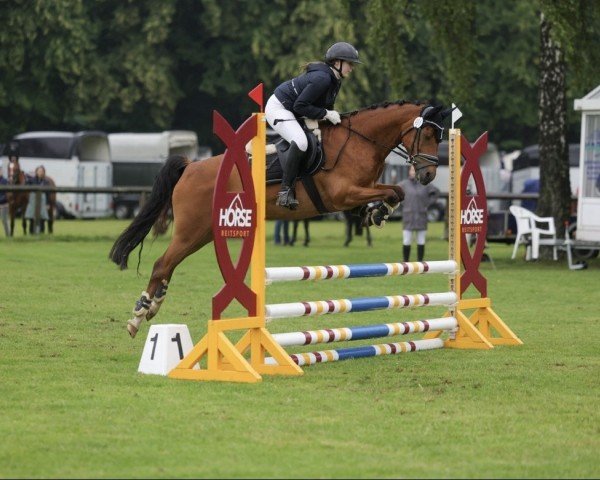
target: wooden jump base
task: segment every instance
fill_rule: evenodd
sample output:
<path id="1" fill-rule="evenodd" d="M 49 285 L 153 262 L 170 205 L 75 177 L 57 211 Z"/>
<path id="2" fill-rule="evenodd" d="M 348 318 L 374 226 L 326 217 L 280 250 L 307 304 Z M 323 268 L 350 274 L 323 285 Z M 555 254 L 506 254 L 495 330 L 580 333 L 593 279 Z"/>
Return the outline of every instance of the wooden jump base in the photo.
<path id="1" fill-rule="evenodd" d="M 226 284 L 213 298 L 213 319 L 208 321 L 207 334 L 169 374 L 171 378 L 247 382 L 259 382 L 262 374 L 301 375 L 304 371 L 299 367 L 319 363 L 440 348 L 492 349 L 496 345 L 518 345 L 522 343 L 491 308 L 491 301 L 487 296 L 487 281 L 478 271 L 487 232 L 487 206 L 485 202 L 485 187 L 477 160 L 487 147 L 487 134 L 482 135 L 472 147 L 461 135 L 460 130 L 450 129 L 449 146 L 450 170 L 449 209 L 451 213 L 449 237 L 449 260 L 428 262 L 385 263 L 379 264 L 265 268 L 265 161 L 266 127 L 262 109 L 234 132 L 222 117 L 215 112 L 215 131 L 226 143 L 227 147 L 217 180 L 213 202 L 213 227 L 217 259 Z M 449 275 L 449 292 L 265 305 L 265 285 L 276 282 L 396 276 L 437 273 Z M 411 308 L 418 306 L 443 306 L 449 308 L 443 318 L 411 322 L 271 334 L 266 327 L 267 319 L 396 308 Z M 427 332 L 422 340 L 353 347 L 306 353 L 287 353 L 283 347 L 384 337 Z M 235 299 L 248 311 L 248 318 L 220 319 L 221 312 Z M 234 267 L 225 244 L 225 238 L 240 238 L 243 242 L 238 261 Z M 225 186 L 235 164 L 243 183 L 243 192 L 227 192 Z M 222 225 L 219 220 L 226 208 L 238 210 L 230 218 L 252 219 L 237 225 Z M 253 156 L 251 176 L 243 148 L 252 139 Z M 465 234 L 477 234 L 475 253 L 471 255 L 464 239 Z M 245 330 L 243 337 L 234 345 L 226 335 L 233 330 Z M 467 195 L 467 182 L 470 176 L 475 180 L 478 197 Z M 262 84 L 249 94 L 262 107 Z M 475 298 L 464 298 L 463 293 L 471 284 L 480 294 Z M 243 282 L 249 265 L 251 273 L 250 288 Z M 195 369 L 203 358 L 207 359 L 205 368 Z M 461 147 L 464 153 L 465 164 L 461 173 Z M 448 332 L 448 339 L 439 338 L 443 332 Z"/>

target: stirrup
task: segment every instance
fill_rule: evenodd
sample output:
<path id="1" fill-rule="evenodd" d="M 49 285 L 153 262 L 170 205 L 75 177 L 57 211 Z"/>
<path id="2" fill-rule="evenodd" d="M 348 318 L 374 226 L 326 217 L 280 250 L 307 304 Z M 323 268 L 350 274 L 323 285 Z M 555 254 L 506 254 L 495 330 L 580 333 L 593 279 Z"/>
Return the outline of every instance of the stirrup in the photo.
<path id="1" fill-rule="evenodd" d="M 294 211 L 298 207 L 299 203 L 295 197 L 293 189 L 288 188 L 279 192 L 278 191 L 278 195 L 276 203 L 277 206 L 281 206 L 289 209 Z"/>

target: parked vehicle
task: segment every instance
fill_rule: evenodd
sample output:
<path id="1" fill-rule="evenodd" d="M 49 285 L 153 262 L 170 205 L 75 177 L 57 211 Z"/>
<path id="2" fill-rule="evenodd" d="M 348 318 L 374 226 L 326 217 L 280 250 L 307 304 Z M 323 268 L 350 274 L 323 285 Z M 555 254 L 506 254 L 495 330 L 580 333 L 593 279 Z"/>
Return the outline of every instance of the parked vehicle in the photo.
<path id="1" fill-rule="evenodd" d="M 210 149 L 204 148 L 200 149 L 196 133 L 192 131 L 180 130 L 171 130 L 154 133 L 113 133 L 108 135 L 111 153 L 111 159 L 113 167 L 113 176 L 112 180 L 115 187 L 137 187 L 144 186 L 151 187 L 158 172 L 168 157 L 175 154 L 185 155 L 192 160 L 197 160 L 211 155 Z M 129 194 L 121 194 L 113 196 L 114 214 L 119 219 L 130 218 L 136 214 L 139 209 L 141 193 L 131 193 Z"/>
<path id="2" fill-rule="evenodd" d="M 512 193 L 524 193 L 527 180 L 540 179 L 540 168 L 539 145 L 535 144 L 524 148 L 519 155 L 513 162 L 512 170 L 511 187 Z M 572 195 L 577 195 L 579 188 L 579 180 L 580 143 L 570 143 L 569 148 L 570 183 Z"/>
<path id="3" fill-rule="evenodd" d="M 112 187 L 112 168 L 107 135 L 103 132 L 97 131 L 66 132 L 50 131 L 35 131 L 17 135 L 12 139 L 19 142 L 20 162 L 21 167 L 28 175 L 33 175 L 36 167 L 44 165 L 47 175 L 52 177 L 57 187 Z M 57 193 L 57 217 L 97 218 L 111 216 L 111 194 L 81 193 Z M 0 158 L 6 170 L 8 159 L 4 156 Z"/>
<path id="4" fill-rule="evenodd" d="M 508 181 L 502 177 L 502 164 L 499 152 L 495 144 L 488 142 L 488 150 L 480 157 L 480 164 L 486 187 L 487 193 L 500 193 L 508 190 Z M 405 158 L 392 151 L 386 159 L 386 166 L 381 178 L 382 183 L 396 184 L 408 177 L 408 166 Z M 433 184 L 442 192 L 448 192 L 449 173 L 448 152 L 448 142 L 444 141 L 440 143 L 438 152 L 439 164 Z M 438 221 L 444 219 L 446 200 L 441 197 L 438 202 L 430 207 L 428 214 L 430 221 Z M 493 200 L 488 202 L 488 209 L 492 211 L 501 209 L 500 201 Z M 401 212 L 398 208 L 392 215 L 393 220 L 401 218 Z"/>

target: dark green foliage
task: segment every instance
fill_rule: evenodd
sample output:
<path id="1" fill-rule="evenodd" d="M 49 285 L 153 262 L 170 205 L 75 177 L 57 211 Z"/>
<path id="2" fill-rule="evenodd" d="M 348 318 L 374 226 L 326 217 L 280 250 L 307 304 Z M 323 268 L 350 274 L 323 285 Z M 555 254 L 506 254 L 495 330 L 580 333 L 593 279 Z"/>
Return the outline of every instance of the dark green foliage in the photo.
<path id="1" fill-rule="evenodd" d="M 0 3 L 0 139 L 31 129 L 88 129 L 148 131 L 169 128 L 183 128 L 198 131 L 201 143 L 222 148 L 212 133 L 211 110 L 220 110 L 234 125 L 242 121 L 255 107 L 245 94 L 259 82 L 265 82 L 265 96 L 280 82 L 298 73 L 306 62 L 322 59 L 325 50 L 336 41 L 348 41 L 356 45 L 365 64 L 356 69 L 340 93 L 337 107 L 344 112 L 384 100 L 417 99 L 459 104 L 466 116 L 461 126 L 470 138 L 487 129 L 493 141 L 508 149 L 538 142 L 539 13 L 542 8 L 555 26 L 553 32 L 564 47 L 567 64 L 568 141 L 578 141 L 578 116 L 571 112 L 572 101 L 593 88 L 598 77 L 599 3 L 580 0 L 531 2 L 526 0 L 475 2 L 471 0 L 420 2 L 413 0 L 274 0 L 255 2 L 204 0 L 104 0 L 92 2 L 80 0 L 17 0 Z"/>

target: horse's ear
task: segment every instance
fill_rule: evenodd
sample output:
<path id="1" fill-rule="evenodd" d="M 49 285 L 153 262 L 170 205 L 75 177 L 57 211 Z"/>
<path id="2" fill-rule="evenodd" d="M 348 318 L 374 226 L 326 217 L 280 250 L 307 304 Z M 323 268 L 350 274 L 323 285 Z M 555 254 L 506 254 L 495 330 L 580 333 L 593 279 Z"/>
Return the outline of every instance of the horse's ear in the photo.
<path id="1" fill-rule="evenodd" d="M 458 107 L 451 107 L 441 111 L 440 114 L 442 118 L 442 120 L 451 115 L 452 111 Z"/>
<path id="2" fill-rule="evenodd" d="M 422 110 L 421 115 L 424 119 L 430 119 L 438 114 L 439 111 L 443 108 L 440 104 L 440 106 L 434 106 L 428 105 L 430 106 L 427 106 Z"/>

